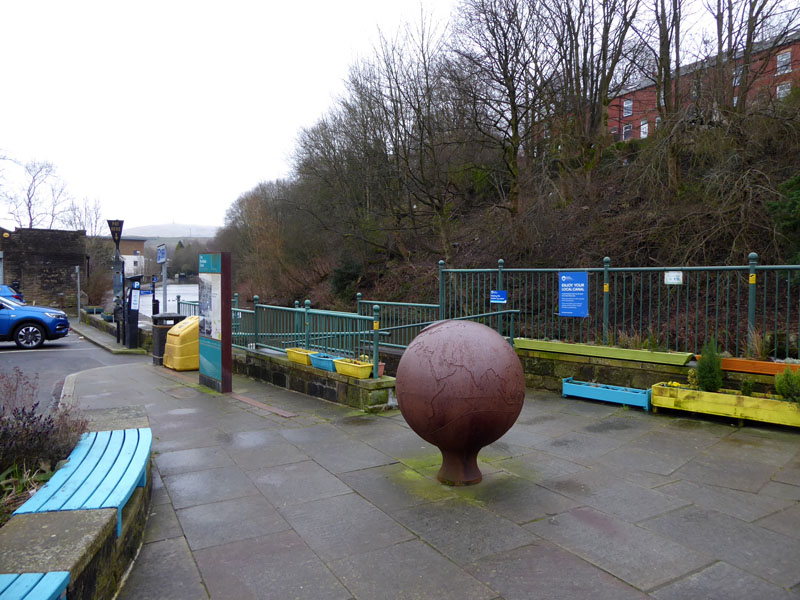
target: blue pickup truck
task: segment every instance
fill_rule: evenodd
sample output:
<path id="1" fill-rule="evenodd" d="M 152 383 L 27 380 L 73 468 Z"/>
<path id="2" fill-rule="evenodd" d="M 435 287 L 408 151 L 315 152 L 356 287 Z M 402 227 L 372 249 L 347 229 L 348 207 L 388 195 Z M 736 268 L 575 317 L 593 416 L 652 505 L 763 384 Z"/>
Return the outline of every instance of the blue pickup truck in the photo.
<path id="1" fill-rule="evenodd" d="M 68 335 L 70 328 L 66 314 L 62 310 L 46 307 L 23 304 L 6 297 L 0 297 L 0 341 L 14 341 L 19 348 L 28 349 L 38 348 L 47 340 L 53 340 L 62 338 Z"/>

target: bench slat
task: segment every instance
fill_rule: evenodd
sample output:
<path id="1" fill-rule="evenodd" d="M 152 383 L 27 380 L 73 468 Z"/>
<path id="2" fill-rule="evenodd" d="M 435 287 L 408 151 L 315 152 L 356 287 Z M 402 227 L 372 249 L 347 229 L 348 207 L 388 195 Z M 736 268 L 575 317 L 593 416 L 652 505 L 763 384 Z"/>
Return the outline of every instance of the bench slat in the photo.
<path id="1" fill-rule="evenodd" d="M 46 503 L 42 505 L 40 511 L 54 511 L 61 510 L 62 507 L 85 482 L 91 475 L 103 455 L 111 437 L 111 431 L 96 432 L 96 438 L 91 449 L 82 463 L 72 474 L 68 479 L 51 497 Z"/>
<path id="2" fill-rule="evenodd" d="M 124 430 L 125 436 L 114 465 L 104 479 L 87 500 L 88 507 L 93 508 L 103 508 L 108 498 L 123 478 L 126 472 L 131 466 L 133 457 L 139 442 L 139 430 Z"/>
<path id="3" fill-rule="evenodd" d="M 58 600 L 66 597 L 66 589 L 69 583 L 69 572 L 65 571 L 43 573 L 4 574 L 0 575 L 0 600 Z"/>
<path id="4" fill-rule="evenodd" d="M 84 508 L 98 508 L 86 503 L 98 487 L 103 484 L 104 480 L 114 468 L 126 437 L 124 430 L 116 430 L 111 432 L 111 436 L 102 456 L 86 479 L 70 498 L 61 505 L 60 510 L 76 510 Z"/>
<path id="5" fill-rule="evenodd" d="M 121 536 L 121 526 L 122 508 L 127 502 L 136 487 L 146 487 L 146 472 L 152 441 L 152 432 L 149 427 L 133 431 L 138 435 L 138 442 L 130 463 L 131 468 L 127 469 L 117 485 L 100 508 L 118 507 L 117 532 Z"/>
<path id="6" fill-rule="evenodd" d="M 81 464 L 92 447 L 95 437 L 93 434 L 85 433 L 71 453 L 68 458 L 68 462 L 56 471 L 51 479 L 28 500 L 15 511 L 14 514 L 20 514 L 36 512 L 40 510 L 41 506 L 51 498 Z"/>

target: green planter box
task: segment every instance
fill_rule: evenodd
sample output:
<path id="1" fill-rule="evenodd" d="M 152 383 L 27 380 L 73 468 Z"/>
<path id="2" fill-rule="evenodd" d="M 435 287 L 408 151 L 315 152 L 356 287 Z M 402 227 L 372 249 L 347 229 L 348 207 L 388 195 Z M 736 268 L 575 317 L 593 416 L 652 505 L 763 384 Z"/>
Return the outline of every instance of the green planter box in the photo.
<path id="1" fill-rule="evenodd" d="M 689 362 L 693 358 L 693 353 L 667 352 L 626 349 L 614 347 L 552 341 L 544 341 L 525 338 L 514 338 L 514 347 L 518 349 L 542 351 L 554 353 L 558 353 L 606 358 L 682 366 Z"/>

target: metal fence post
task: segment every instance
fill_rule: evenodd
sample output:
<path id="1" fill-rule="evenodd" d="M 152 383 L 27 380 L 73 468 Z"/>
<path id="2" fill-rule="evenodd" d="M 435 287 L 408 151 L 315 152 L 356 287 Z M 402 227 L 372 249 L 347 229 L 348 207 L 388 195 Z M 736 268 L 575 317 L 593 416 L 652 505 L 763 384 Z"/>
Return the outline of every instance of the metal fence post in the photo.
<path id="1" fill-rule="evenodd" d="M 603 280 L 603 343 L 605 346 L 608 342 L 609 307 L 609 295 L 610 291 L 609 270 L 611 261 L 610 257 L 604 257 L 603 262 L 604 267 Z"/>
<path id="2" fill-rule="evenodd" d="M 439 320 L 445 320 L 445 290 L 444 285 L 445 285 L 443 273 L 445 264 L 445 260 L 441 260 L 438 262 L 439 272 Z"/>
<path id="3" fill-rule="evenodd" d="M 255 350 L 259 341 L 259 312 L 258 310 L 259 296 L 254 294 L 253 298 L 254 316 L 254 325 L 253 344 Z"/>
<path id="4" fill-rule="evenodd" d="M 233 304 L 234 308 L 238 308 L 239 304 L 239 297 L 238 293 L 234 293 L 233 296 Z"/>
<path id="5" fill-rule="evenodd" d="M 180 295 L 176 295 L 176 311 L 178 314 L 182 314 L 181 311 L 181 297 Z M 165 307 L 165 312 L 167 309 L 165 305 Z"/>
<path id="6" fill-rule="evenodd" d="M 758 254 L 753 252 L 748 255 L 749 266 L 748 289 L 748 346 L 751 347 L 754 340 L 752 339 L 755 334 L 756 320 L 756 283 L 757 279 L 756 272 L 756 267 L 758 263 Z"/>
<path id="7" fill-rule="evenodd" d="M 502 259 L 498 259 L 498 281 L 497 283 L 498 287 L 498 291 L 504 290 L 503 274 L 504 260 Z M 497 325 L 497 332 L 502 336 L 502 318 L 498 316 Z M 498 306 L 498 310 L 502 310 L 502 306 Z"/>
<path id="8" fill-rule="evenodd" d="M 305 315 L 304 313 L 305 324 L 305 344 L 304 348 L 310 351 L 310 317 L 309 313 L 311 308 L 311 301 L 307 298 L 304 303 Z"/>
<path id="9" fill-rule="evenodd" d="M 379 340 L 380 318 L 380 305 L 373 305 L 373 378 L 376 379 L 379 377 L 378 371 L 379 367 Z"/>
<path id="10" fill-rule="evenodd" d="M 357 305 L 356 303 L 356 314 L 360 314 L 360 306 L 362 299 L 362 292 L 361 294 L 360 292 L 356 294 Z"/>

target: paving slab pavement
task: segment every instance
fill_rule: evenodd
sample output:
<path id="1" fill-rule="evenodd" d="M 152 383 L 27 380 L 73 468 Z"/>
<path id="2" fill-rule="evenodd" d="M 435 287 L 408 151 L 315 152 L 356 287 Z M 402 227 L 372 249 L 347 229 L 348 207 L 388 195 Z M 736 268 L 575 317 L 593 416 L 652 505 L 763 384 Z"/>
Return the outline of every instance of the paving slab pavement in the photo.
<path id="1" fill-rule="evenodd" d="M 72 394 L 82 408 L 97 416 L 107 411 L 147 415 L 154 432 L 153 501 L 143 546 L 119 598 L 230 599 L 469 599 L 800 598 L 800 431 L 749 423 L 741 428 L 727 422 L 662 412 L 658 414 L 528 390 L 521 419 L 506 436 L 480 454 L 484 481 L 474 487 L 452 488 L 437 483 L 438 451 L 414 435 L 397 411 L 369 415 L 242 377 L 233 377 L 234 393 L 254 403 L 211 392 L 192 381 L 197 377 L 144 363 L 84 371 L 73 376 Z M 283 417 L 259 404 L 289 411 L 294 417 Z"/>

